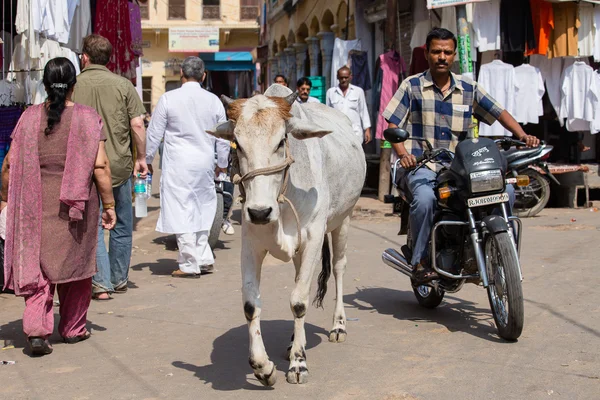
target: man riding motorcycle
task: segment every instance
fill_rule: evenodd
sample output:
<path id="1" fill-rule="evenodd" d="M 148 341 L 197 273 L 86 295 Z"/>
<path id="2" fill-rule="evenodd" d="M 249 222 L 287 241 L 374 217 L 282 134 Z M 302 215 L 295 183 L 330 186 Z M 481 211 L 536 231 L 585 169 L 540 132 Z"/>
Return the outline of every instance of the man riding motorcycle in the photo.
<path id="1" fill-rule="evenodd" d="M 427 139 L 436 148 L 444 147 L 453 151 L 458 141 L 467 138 L 473 117 L 489 125 L 497 121 L 519 140 L 526 143 L 528 147 L 536 147 L 539 143 L 538 138 L 526 134 L 515 119 L 474 81 L 466 77 L 450 72 L 456 54 L 457 40 L 453 33 L 445 29 L 438 28 L 431 31 L 427 36 L 426 45 L 429 70 L 404 80 L 382 114 L 391 128 L 401 127 L 407 130 L 413 138 Z M 436 197 L 434 191 L 436 173 L 429 168 L 421 168 L 414 173 L 408 171 L 416 167 L 418 158 L 423 152 L 422 146 L 413 146 L 414 141 L 403 143 L 394 143 L 393 147 L 399 157 L 403 168 L 397 176 L 403 180 L 401 184 L 412 194 L 413 199 L 410 205 L 410 225 L 413 230 L 412 257 L 410 261 L 415 270 L 414 276 L 418 282 L 423 283 L 440 278 L 431 267 L 428 252 L 428 245 L 437 205 Z M 514 201 L 514 188 L 508 184 L 511 207 Z"/>

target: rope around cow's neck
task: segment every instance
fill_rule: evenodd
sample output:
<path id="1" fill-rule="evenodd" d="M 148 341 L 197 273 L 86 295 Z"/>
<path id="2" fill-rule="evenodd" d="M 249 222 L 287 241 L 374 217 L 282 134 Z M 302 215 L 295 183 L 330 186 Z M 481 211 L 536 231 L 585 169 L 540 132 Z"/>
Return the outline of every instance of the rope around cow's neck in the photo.
<path id="1" fill-rule="evenodd" d="M 233 177 L 233 183 L 239 186 L 241 196 L 240 200 L 243 204 L 246 199 L 245 187 L 243 183 L 258 176 L 265 175 L 269 175 L 284 171 L 284 176 L 282 185 L 278 197 L 278 203 L 282 203 L 286 202 L 290 207 L 294 215 L 297 226 L 297 238 L 298 242 L 294 254 L 298 252 L 301 247 L 301 229 L 299 215 L 293 203 L 285 195 L 289 180 L 289 168 L 295 161 L 291 155 L 289 149 L 289 144 L 287 138 L 285 140 L 285 145 L 286 159 L 282 164 L 275 166 L 257 169 L 249 172 L 241 176 L 236 173 Z"/>

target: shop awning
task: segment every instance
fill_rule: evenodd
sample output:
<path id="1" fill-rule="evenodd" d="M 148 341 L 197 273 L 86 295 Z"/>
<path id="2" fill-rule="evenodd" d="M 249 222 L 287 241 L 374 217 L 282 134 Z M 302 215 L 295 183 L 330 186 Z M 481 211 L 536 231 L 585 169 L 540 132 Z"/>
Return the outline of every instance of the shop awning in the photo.
<path id="1" fill-rule="evenodd" d="M 254 70 L 255 66 L 253 62 L 252 54 L 249 52 L 218 52 L 214 53 L 200 53 L 199 57 L 204 61 L 206 69 L 210 71 L 243 71 Z"/>

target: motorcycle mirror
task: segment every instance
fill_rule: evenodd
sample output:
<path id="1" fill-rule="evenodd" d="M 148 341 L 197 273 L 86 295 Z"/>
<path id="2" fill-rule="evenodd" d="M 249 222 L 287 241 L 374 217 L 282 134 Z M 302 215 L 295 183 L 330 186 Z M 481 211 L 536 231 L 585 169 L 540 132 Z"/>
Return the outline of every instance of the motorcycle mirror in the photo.
<path id="1" fill-rule="evenodd" d="M 391 143 L 401 143 L 409 139 L 409 134 L 406 130 L 399 128 L 389 128 L 383 131 L 385 140 L 386 140 Z"/>

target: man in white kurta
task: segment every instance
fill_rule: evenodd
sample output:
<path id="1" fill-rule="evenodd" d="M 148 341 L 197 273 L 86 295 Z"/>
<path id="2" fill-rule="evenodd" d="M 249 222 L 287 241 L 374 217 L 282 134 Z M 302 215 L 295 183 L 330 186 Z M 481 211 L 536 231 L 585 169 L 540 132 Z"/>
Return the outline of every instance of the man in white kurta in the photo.
<path id="1" fill-rule="evenodd" d="M 173 277 L 199 277 L 203 269 L 210 270 L 214 261 L 212 251 L 208 243 L 208 236 L 216 213 L 217 201 L 214 180 L 215 172 L 224 171 L 228 164 L 229 142 L 214 138 L 205 131 L 226 120 L 225 110 L 220 100 L 213 94 L 203 89 L 200 84 L 204 77 L 204 64 L 199 57 L 187 57 L 182 65 L 182 88 L 165 93 L 160 99 L 154 111 L 147 133 L 147 162 L 151 163 L 162 140 L 164 139 L 164 148 L 162 158 L 162 174 L 160 184 L 160 198 L 161 208 L 156 230 L 165 233 L 176 234 L 179 248 L 179 269 L 173 272 Z M 217 164 L 215 167 L 215 150 L 217 154 Z"/>

